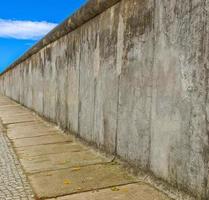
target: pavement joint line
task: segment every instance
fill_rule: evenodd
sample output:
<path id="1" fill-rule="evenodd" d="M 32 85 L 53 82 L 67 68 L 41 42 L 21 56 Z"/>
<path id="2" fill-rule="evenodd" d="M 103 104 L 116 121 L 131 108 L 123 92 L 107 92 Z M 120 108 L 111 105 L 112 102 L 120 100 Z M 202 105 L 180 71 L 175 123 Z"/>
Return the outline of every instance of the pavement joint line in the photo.
<path id="1" fill-rule="evenodd" d="M 40 200 L 48 200 L 46 199 L 51 200 L 49 199 L 64 197 L 73 195 L 78 194 L 86 193 L 100 190 L 111 189 L 113 187 L 118 187 L 125 186 L 133 184 L 138 184 L 143 182 L 139 180 L 140 181 L 131 181 L 130 183 L 118 184 L 110 185 L 112 186 L 101 187 L 94 189 L 89 189 L 85 191 L 81 192 L 73 192 L 68 194 L 55 196 L 49 198 L 47 197 L 48 198 L 44 197 L 40 198 Z"/>
<path id="2" fill-rule="evenodd" d="M 9 123 L 4 123 L 5 126 L 16 124 L 18 124 L 30 122 L 39 121 L 36 119 L 28 121 L 15 122 Z"/>
<path id="3" fill-rule="evenodd" d="M 15 113 L 17 114 L 12 114 L 13 116 L 12 117 L 14 118 L 27 116 L 34 117 L 34 115 L 32 115 L 29 113 L 21 113 L 19 114 Z M 4 121 L 6 119 L 11 119 L 11 116 L 9 115 L 4 115 L 4 119 L 3 117 Z M 0 112 L 1 112 L 1 111 L 0 110 Z"/>
<path id="4" fill-rule="evenodd" d="M 50 170 L 49 168 L 49 170 L 45 170 L 40 172 L 26 173 L 30 176 L 33 175 L 43 174 L 42 173 L 54 172 L 61 171 L 69 169 L 69 170 L 77 167 L 83 168 L 91 166 L 102 165 L 100 166 L 104 165 L 108 165 L 112 163 L 114 166 L 114 162 L 112 162 L 112 159 L 111 161 L 103 162 L 94 163 L 90 164 L 82 165 L 77 165 L 69 167 L 59 168 Z M 119 166 L 121 165 L 116 164 Z M 133 176 L 132 174 L 131 176 Z"/>
<path id="5" fill-rule="evenodd" d="M 11 138 L 8 136 L 10 139 L 11 140 L 16 140 L 23 139 L 27 139 L 32 138 L 30 139 L 35 138 L 36 138 L 44 136 L 55 135 L 57 135 L 57 133 L 52 133 L 54 134 L 48 134 L 36 136 L 25 137 L 17 138 Z"/>
<path id="6" fill-rule="evenodd" d="M 4 118 L 6 118 L 11 117 L 10 114 L 12 113 L 13 114 L 12 117 L 14 117 L 21 115 L 26 115 L 24 116 L 31 115 L 33 116 L 33 114 L 27 111 L 19 111 L 15 113 L 12 112 L 10 113 L 6 112 L 8 113 L 4 114 Z M 4 112 L 5 111 L 1 111 L 0 109 L 0 112 Z"/>
<path id="7" fill-rule="evenodd" d="M 22 129 L 27 128 L 31 128 L 29 127 L 33 128 L 34 130 L 38 130 L 39 129 L 34 129 L 35 128 L 33 127 L 37 127 L 39 125 L 45 125 L 44 128 L 50 128 L 45 124 L 42 123 L 44 122 L 38 121 L 39 123 L 32 125 L 34 124 L 30 125 L 29 123 L 35 122 L 33 121 L 29 122 L 25 122 L 21 123 L 24 125 L 22 127 L 18 127 Z M 15 128 L 13 127 L 7 127 L 8 130 L 12 130 Z M 55 130 L 57 130 L 56 128 Z"/>
<path id="8" fill-rule="evenodd" d="M 30 157 L 34 157 L 32 158 L 37 157 L 38 157 L 46 155 L 54 155 L 64 153 L 66 152 L 61 152 L 59 153 L 46 153 L 33 156 L 30 155 Z M 70 151 L 67 153 L 71 153 L 84 152 L 89 150 L 91 149 L 83 149 L 85 150 L 77 151 Z M 23 160 L 25 158 L 21 158 L 21 155 L 20 158 L 21 159 Z M 17 148 L 16 147 L 16 149 L 17 149 Z"/>
<path id="9" fill-rule="evenodd" d="M 0 105 L 0 108 L 9 107 L 21 107 L 18 105 Z"/>
<path id="10" fill-rule="evenodd" d="M 70 142 L 75 142 L 73 141 L 66 141 L 64 142 L 54 142 L 50 143 L 40 144 L 29 145 L 16 147 L 14 145 L 14 148 L 17 148 L 28 147 L 42 145 L 55 144 L 65 143 L 63 144 Z"/>

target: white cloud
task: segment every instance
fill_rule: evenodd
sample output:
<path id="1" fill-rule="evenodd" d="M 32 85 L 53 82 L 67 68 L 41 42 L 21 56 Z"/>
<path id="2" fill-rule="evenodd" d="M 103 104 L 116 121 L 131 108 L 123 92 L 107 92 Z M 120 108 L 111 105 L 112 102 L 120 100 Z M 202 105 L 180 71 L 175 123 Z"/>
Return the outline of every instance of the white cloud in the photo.
<path id="1" fill-rule="evenodd" d="M 5 38 L 25 39 L 33 40 L 37 40 L 44 36 L 46 34 L 56 26 L 58 24 L 41 21 L 43 22 L 28 21 L 14 20 L 10 20 L 0 19 L 0 37 Z"/>

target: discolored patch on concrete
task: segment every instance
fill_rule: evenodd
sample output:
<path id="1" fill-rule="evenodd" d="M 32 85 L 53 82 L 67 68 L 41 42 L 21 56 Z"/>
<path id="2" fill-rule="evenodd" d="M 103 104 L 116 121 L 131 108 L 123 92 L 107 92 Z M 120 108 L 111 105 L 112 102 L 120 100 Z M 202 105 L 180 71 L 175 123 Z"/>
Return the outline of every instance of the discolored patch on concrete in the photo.
<path id="1" fill-rule="evenodd" d="M 29 158 L 37 156 L 41 156 L 47 154 L 52 154 L 76 152 L 86 151 L 89 150 L 89 147 L 75 143 L 70 142 L 68 143 L 63 143 L 51 144 L 43 145 L 31 146 L 15 148 L 20 158 Z"/>
<path id="2" fill-rule="evenodd" d="M 29 179 L 31 183 L 35 193 L 38 198 L 46 198 L 57 197 L 63 195 L 71 194 L 79 192 L 83 192 L 93 190 L 109 187 L 117 185 L 122 185 L 135 182 L 137 180 L 127 173 L 122 167 L 118 165 L 108 164 L 101 165 L 93 165 L 79 168 L 81 170 L 67 169 L 55 171 L 51 171 L 32 175 L 29 175 Z"/>
<path id="3" fill-rule="evenodd" d="M 70 195 L 68 196 L 55 198 L 49 200 L 171 200 L 168 196 L 160 192 L 154 188 L 146 184 L 142 183 L 139 183 L 135 184 L 130 184 L 123 186 L 115 187 L 104 189 L 97 191 L 93 191 L 82 193 Z"/>
<path id="4" fill-rule="evenodd" d="M 32 157 L 27 157 L 20 159 L 22 165 L 26 173 L 33 174 L 31 173 L 36 173 L 45 171 L 61 169 L 75 167 L 79 167 L 83 166 L 110 162 L 111 160 L 97 153 L 92 150 L 87 150 L 89 151 L 72 152 L 68 152 L 56 154 L 48 154 L 40 156 Z"/>
<path id="5" fill-rule="evenodd" d="M 27 146 L 40 145 L 56 143 L 68 142 L 72 142 L 73 141 L 72 137 L 63 135 L 61 134 L 50 134 L 52 135 L 38 136 L 40 137 L 29 138 L 25 138 L 12 140 L 14 147 L 22 147 Z"/>

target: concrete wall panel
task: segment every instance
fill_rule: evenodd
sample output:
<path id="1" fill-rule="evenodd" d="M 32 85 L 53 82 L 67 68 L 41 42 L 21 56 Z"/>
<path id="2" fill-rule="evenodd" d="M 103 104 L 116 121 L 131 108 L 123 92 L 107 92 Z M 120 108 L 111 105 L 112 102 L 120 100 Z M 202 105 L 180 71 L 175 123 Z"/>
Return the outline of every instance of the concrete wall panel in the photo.
<path id="1" fill-rule="evenodd" d="M 121 22 L 124 26 L 123 35 L 123 50 L 122 59 L 123 57 L 119 85 L 119 100 L 118 123 L 118 130 L 117 153 L 123 158 L 124 158 L 134 165 L 139 166 L 145 169 L 149 168 L 150 138 L 151 100 L 152 102 L 152 79 L 153 57 L 154 48 L 153 39 L 154 32 L 153 27 L 153 20 L 154 6 L 153 1 L 140 1 L 140 5 L 138 6 L 137 0 L 133 0 L 130 2 L 126 1 L 121 8 Z"/>
<path id="2" fill-rule="evenodd" d="M 208 22 L 209 0 L 90 0 L 89 4 L 54 30 L 3 73 L 0 78 L 0 89 L 1 93 L 36 111 L 41 115 L 58 124 L 62 129 L 66 129 L 89 142 L 127 161 L 138 169 L 152 172 L 156 176 L 170 183 L 195 195 L 197 199 L 208 199 L 208 109 L 208 96 L 209 74 L 208 65 L 209 29 Z"/>
<path id="3" fill-rule="evenodd" d="M 207 75 L 205 68 L 207 64 L 205 63 L 204 59 L 206 40 L 207 39 L 205 27 L 206 19 L 203 11 L 205 5 L 203 1 L 193 1 L 189 3 L 186 1 L 173 1 L 169 3 L 165 1 L 156 3 L 155 20 L 155 49 L 153 74 L 152 113 L 151 152 L 151 169 L 155 175 L 162 177 L 172 183 L 180 186 L 184 188 L 190 188 L 191 191 L 197 191 L 203 196 L 199 198 L 205 198 L 206 193 L 205 189 L 207 182 L 205 178 L 208 170 L 208 159 L 205 153 L 208 145 L 208 137 L 206 133 L 207 122 L 205 119 L 206 115 L 205 110 L 206 109 Z"/>

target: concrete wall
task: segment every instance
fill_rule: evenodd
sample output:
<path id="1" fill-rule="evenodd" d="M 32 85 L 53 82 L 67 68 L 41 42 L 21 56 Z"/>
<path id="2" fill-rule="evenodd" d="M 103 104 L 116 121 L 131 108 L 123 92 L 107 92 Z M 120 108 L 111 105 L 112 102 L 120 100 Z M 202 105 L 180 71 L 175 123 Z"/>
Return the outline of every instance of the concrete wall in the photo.
<path id="1" fill-rule="evenodd" d="M 68 33 L 60 26 L 48 36 L 37 46 L 24 55 L 21 59 L 14 63 L 0 78 L 0 89 L 2 93 L 21 103 L 60 125 L 63 129 L 67 129 L 88 141 L 93 143 L 109 152 L 116 154 L 136 167 L 148 171 L 179 188 L 190 192 L 197 196 L 197 199 L 208 199 L 208 140 L 209 126 L 208 122 L 209 106 L 208 92 L 209 82 L 209 55 L 208 22 L 209 0 L 123 0 L 119 1 L 103 0 L 91 0 L 88 5 L 63 24 L 82 19 L 88 14 L 87 20 L 80 22 L 72 29 L 72 24 L 67 28 Z"/>

